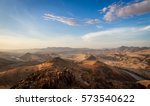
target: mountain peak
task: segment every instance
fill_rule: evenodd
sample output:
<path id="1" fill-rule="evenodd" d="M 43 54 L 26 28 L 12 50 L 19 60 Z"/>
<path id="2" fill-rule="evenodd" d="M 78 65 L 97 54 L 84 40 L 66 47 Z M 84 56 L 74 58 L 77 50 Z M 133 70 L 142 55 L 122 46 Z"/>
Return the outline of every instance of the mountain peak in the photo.
<path id="1" fill-rule="evenodd" d="M 86 58 L 86 60 L 96 60 L 96 57 L 92 55 L 87 55 Z"/>

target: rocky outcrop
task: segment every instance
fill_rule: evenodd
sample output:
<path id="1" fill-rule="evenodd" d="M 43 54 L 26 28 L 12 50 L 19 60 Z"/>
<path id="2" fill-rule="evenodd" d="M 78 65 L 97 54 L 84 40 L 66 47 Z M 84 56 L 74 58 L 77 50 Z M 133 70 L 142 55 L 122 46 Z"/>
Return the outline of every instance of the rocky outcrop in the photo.
<path id="1" fill-rule="evenodd" d="M 92 64 L 88 67 L 84 65 L 82 64 L 84 63 L 77 64 L 79 63 L 74 63 L 73 61 L 61 59 L 62 58 L 57 57 L 52 60 L 48 61 L 52 64 L 51 67 L 47 67 L 47 68 L 34 73 L 30 75 L 30 76 L 14 85 L 12 88 L 21 89 L 23 88 L 26 89 L 67 89 L 84 88 L 82 89 L 91 88 L 97 89 L 104 88 L 102 89 L 106 88 L 110 89 L 111 88 L 143 88 L 143 86 L 136 83 L 135 84 L 136 80 L 129 75 L 118 70 L 101 62 L 97 61 L 93 64 Z"/>

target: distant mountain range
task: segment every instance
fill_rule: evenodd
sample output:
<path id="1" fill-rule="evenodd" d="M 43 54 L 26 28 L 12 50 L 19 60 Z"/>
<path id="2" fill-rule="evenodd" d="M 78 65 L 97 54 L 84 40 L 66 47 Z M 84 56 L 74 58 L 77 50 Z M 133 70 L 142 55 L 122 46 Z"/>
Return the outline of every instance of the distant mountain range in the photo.
<path id="1" fill-rule="evenodd" d="M 29 88 L 27 89 L 34 88 L 66 88 L 70 89 L 75 88 L 130 88 L 150 88 L 150 47 L 130 47 L 122 46 L 118 48 L 108 49 L 96 49 L 80 48 L 58 47 L 51 47 L 38 49 L 22 50 L 16 50 L 4 52 L 0 52 L 0 88 Z"/>
<path id="2" fill-rule="evenodd" d="M 114 49 L 120 52 L 134 52 L 147 49 L 150 49 L 150 47 L 132 47 L 122 46 L 118 48 L 116 48 Z"/>
<path id="3" fill-rule="evenodd" d="M 102 49 L 98 49 L 84 48 L 77 48 L 63 47 L 51 47 L 43 48 L 29 49 L 25 49 L 11 50 L 4 50 L 2 51 L 7 51 L 7 53 L 28 53 L 26 52 L 31 53 L 51 53 L 66 52 L 85 52 L 90 51 L 88 52 L 93 51 L 104 51 L 111 50 L 127 52 L 127 51 L 132 52 L 138 51 L 146 49 L 150 49 L 150 47 L 134 47 L 123 46 L 116 48 L 112 48 L 106 49 L 108 48 Z M 0 53 L 1 55 L 3 52 Z"/>

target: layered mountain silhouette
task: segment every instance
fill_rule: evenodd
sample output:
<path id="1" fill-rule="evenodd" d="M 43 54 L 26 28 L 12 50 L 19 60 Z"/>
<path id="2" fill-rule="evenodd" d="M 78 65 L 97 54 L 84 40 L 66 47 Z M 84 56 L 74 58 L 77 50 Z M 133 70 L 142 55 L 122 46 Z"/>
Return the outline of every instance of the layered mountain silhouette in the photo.
<path id="1" fill-rule="evenodd" d="M 24 61 L 42 61 L 40 62 L 47 60 L 45 59 L 50 59 L 52 57 L 48 54 L 43 54 L 33 53 L 35 54 L 31 53 L 27 53 L 23 55 L 19 58 L 22 59 Z"/>
<path id="2" fill-rule="evenodd" d="M 53 88 L 59 89 L 63 89 L 67 88 L 71 89 L 76 88 L 141 88 L 144 86 L 135 83 L 136 80 L 127 74 L 114 68 L 103 63 L 99 61 L 92 61 L 86 60 L 78 64 L 74 62 L 69 60 L 65 60 L 58 57 L 56 58 L 55 58 L 50 61 L 48 61 L 51 65 L 44 69 L 39 70 L 39 71 L 32 74 L 30 76 L 23 80 L 18 83 L 11 88 L 14 88 L 33 89 L 37 88 L 42 89 L 40 88 L 51 89 L 55 89 Z"/>
<path id="3" fill-rule="evenodd" d="M 121 52 L 135 52 L 147 49 L 150 49 L 149 47 L 130 47 L 126 46 L 122 46 L 118 48 L 115 48 L 116 51 Z"/>
<path id="4" fill-rule="evenodd" d="M 80 48 L 58 47 L 51 47 L 38 49 L 24 50 L 17 50 L 6 52 L 0 52 L 0 88 L 26 88 L 28 89 L 35 88 L 39 89 L 44 88 L 51 88 L 49 89 L 56 88 L 60 89 L 68 88 L 66 89 L 83 88 L 97 88 L 95 89 L 102 88 L 150 88 L 150 47 L 131 47 L 121 46 L 123 47 L 108 49 L 94 49 Z"/>
<path id="5" fill-rule="evenodd" d="M 0 58 L 0 68 L 10 65 L 11 64 L 15 62 L 13 61 L 2 58 Z"/>

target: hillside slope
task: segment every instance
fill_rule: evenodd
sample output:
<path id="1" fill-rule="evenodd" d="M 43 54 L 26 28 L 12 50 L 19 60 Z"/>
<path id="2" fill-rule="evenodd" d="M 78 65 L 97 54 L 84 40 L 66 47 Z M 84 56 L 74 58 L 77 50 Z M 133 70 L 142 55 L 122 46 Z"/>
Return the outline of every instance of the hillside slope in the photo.
<path id="1" fill-rule="evenodd" d="M 140 88 L 144 87 L 138 84 L 137 84 L 135 79 L 129 75 L 123 72 L 118 69 L 118 70 L 115 68 L 107 65 L 99 61 L 95 61 L 91 64 L 87 64 L 87 60 L 79 63 L 74 62 L 69 60 L 65 60 L 58 57 L 51 60 L 48 62 L 51 63 L 51 66 L 44 69 L 42 69 L 30 75 L 30 76 L 14 85 L 12 88 L 16 88 L 37 89 L 45 88 L 48 89 L 52 89 L 56 88 L 59 89 L 85 88 L 130 88 Z"/>

